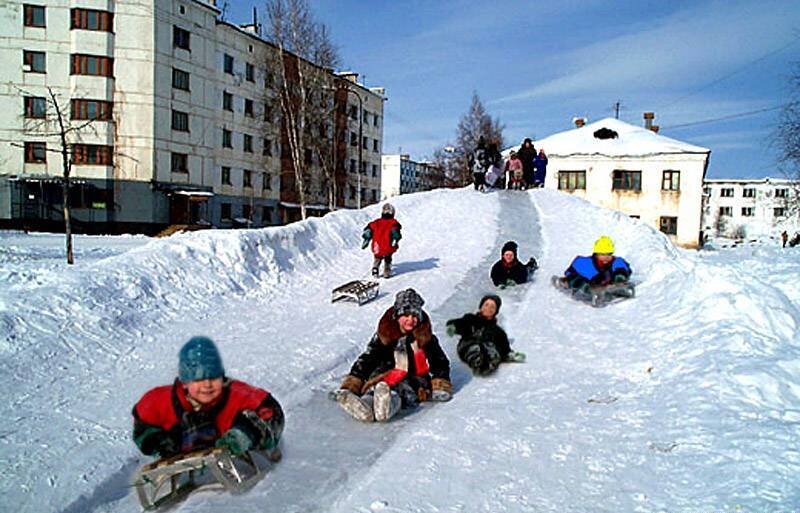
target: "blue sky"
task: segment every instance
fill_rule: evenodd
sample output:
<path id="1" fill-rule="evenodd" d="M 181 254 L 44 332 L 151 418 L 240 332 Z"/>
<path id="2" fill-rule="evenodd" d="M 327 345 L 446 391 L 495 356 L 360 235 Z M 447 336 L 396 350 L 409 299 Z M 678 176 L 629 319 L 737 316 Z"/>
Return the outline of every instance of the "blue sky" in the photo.
<path id="1" fill-rule="evenodd" d="M 466 111 L 475 90 L 490 112 L 506 124 L 506 144 L 515 144 L 528 135 L 537 139 L 570 128 L 574 116 L 586 116 L 591 121 L 613 115 L 613 103 L 621 101 L 620 120 L 642 125 L 642 112 L 654 110 L 662 134 L 712 149 L 709 178 L 779 176 L 772 136 L 780 107 L 789 97 L 789 78 L 800 62 L 800 3 L 796 0 L 733 1 L 638 1 L 621 2 L 589 0 L 517 1 L 423 1 L 311 0 L 317 19 L 329 25 L 342 57 L 342 68 L 359 72 L 369 86 L 384 86 L 389 99 L 385 106 L 384 153 L 395 153 L 400 149 L 418 159 L 429 156 L 433 149 L 454 139 L 457 122 Z M 253 2 L 233 2 L 228 20 L 242 23 L 250 18 Z M 759 114 L 690 126 L 686 124 L 761 110 Z"/>

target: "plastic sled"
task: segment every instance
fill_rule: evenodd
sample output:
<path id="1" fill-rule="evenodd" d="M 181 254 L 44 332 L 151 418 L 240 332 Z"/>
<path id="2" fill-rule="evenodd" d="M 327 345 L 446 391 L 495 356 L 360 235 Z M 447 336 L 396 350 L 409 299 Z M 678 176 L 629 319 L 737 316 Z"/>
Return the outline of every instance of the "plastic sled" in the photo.
<path id="1" fill-rule="evenodd" d="M 565 277 L 561 276 L 552 276 L 551 281 L 555 287 L 566 292 L 571 294 L 574 298 L 588 303 L 595 307 L 601 307 L 616 302 L 635 297 L 635 288 L 634 284 L 630 282 L 614 283 L 607 285 L 591 287 L 587 290 L 571 289 Z"/>

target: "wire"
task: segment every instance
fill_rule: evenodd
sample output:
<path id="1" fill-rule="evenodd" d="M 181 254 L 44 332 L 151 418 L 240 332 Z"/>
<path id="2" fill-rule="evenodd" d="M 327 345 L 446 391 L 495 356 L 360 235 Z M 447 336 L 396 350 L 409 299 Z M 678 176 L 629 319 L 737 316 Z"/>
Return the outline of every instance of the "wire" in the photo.
<path id="1" fill-rule="evenodd" d="M 671 130 L 710 123 L 732 119 L 743 117 L 776 110 L 783 108 L 783 105 L 777 106 L 751 111 L 733 114 L 721 117 L 703 120 L 677 125 L 661 128 L 665 130 Z"/>

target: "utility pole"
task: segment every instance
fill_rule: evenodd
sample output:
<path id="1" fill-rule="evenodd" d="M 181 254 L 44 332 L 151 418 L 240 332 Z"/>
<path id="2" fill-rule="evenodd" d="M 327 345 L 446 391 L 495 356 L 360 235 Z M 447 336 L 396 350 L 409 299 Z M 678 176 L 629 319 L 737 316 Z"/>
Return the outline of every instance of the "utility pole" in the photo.
<path id="1" fill-rule="evenodd" d="M 615 102 L 614 107 L 615 115 L 615 119 L 619 119 L 619 113 L 621 105 L 621 101 L 619 100 Z"/>

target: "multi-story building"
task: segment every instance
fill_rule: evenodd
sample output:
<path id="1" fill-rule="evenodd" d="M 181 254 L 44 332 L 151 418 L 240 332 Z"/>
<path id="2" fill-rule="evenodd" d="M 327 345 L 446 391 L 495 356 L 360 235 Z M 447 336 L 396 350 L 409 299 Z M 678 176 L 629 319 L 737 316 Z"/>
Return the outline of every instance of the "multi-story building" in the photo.
<path id="1" fill-rule="evenodd" d="M 291 160 L 286 158 L 286 137 L 276 84 L 279 75 L 277 49 L 259 36 L 257 25 L 241 27 L 223 21 L 214 0 L 146 0 L 138 3 L 85 0 L 79 7 L 66 0 L 32 3 L 10 2 L 0 17 L 6 29 L 0 59 L 5 87 L 0 93 L 0 105 L 7 113 L 0 127 L 0 224 L 58 229 L 63 222 L 61 144 L 55 110 L 57 102 L 67 124 L 67 144 L 72 164 L 71 213 L 79 231 L 155 231 L 172 224 L 202 224 L 222 227 L 277 224 L 298 218 L 291 188 L 283 185 L 293 172 Z M 346 166 L 353 152 L 335 116 L 337 102 L 352 102 L 353 94 L 334 94 L 335 90 L 358 90 L 364 107 L 375 119 L 364 132 L 370 150 L 364 159 L 377 165 L 382 139 L 383 91 L 347 81 L 322 68 L 315 71 L 328 78 L 319 82 L 322 95 L 334 103 L 324 132 L 340 161 L 334 164 L 336 183 L 352 183 Z M 341 189 L 334 200 L 324 201 L 320 187 L 308 193 L 309 214 L 325 211 L 331 206 L 356 206 Z M 318 177 L 322 172 L 321 162 L 306 148 L 308 174 Z M 369 175 L 365 181 L 373 185 L 378 181 Z"/>
<path id="2" fill-rule="evenodd" d="M 535 142 L 536 150 L 544 149 L 549 159 L 544 187 L 559 189 L 580 197 L 600 206 L 615 209 L 641 220 L 670 236 L 677 244 L 688 247 L 698 247 L 701 241 L 701 222 L 703 182 L 711 150 L 685 143 L 657 134 L 657 127 L 651 126 L 652 114 L 645 116 L 646 127 L 638 127 L 610 117 L 587 125 L 583 120 L 576 120 L 577 128 L 556 134 Z"/>
<path id="3" fill-rule="evenodd" d="M 440 174 L 433 163 L 423 161 L 419 162 L 411 160 L 409 155 L 405 154 L 382 155 L 381 198 L 385 199 L 402 194 L 410 193 L 428 190 L 441 186 Z"/>
<path id="4" fill-rule="evenodd" d="M 762 178 L 764 179 L 705 179 L 704 186 L 703 226 L 706 234 L 734 238 L 778 236 L 782 231 L 786 230 L 792 233 L 800 229 L 797 208 L 799 200 L 800 183 L 785 179 Z"/>

